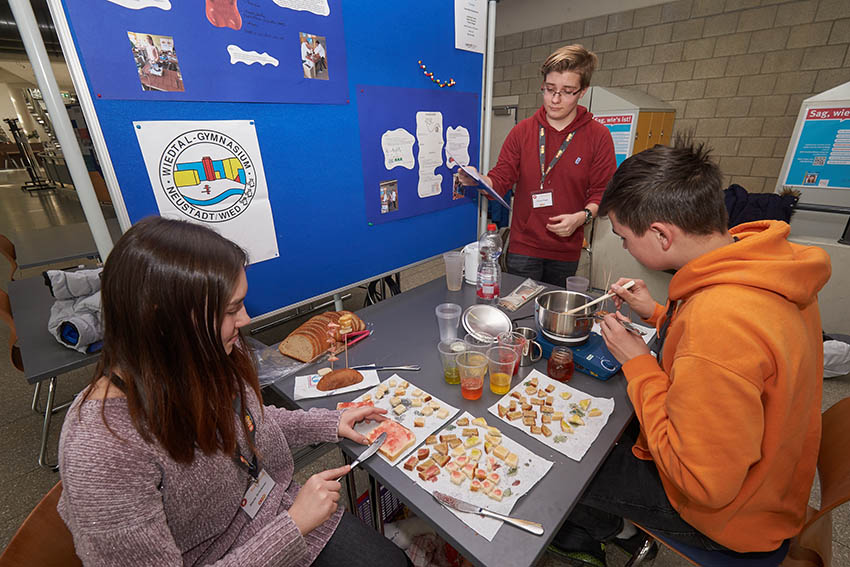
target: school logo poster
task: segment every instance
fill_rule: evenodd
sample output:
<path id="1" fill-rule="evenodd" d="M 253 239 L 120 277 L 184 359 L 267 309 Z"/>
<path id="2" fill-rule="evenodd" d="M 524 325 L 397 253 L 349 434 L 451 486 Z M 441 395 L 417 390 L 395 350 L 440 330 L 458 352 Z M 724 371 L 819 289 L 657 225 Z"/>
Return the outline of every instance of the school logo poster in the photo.
<path id="1" fill-rule="evenodd" d="M 254 122 L 247 120 L 237 121 L 140 121 L 133 124 L 160 214 L 166 217 L 188 220 L 207 225 L 236 243 L 248 252 L 250 264 L 279 257 L 272 211 Z"/>

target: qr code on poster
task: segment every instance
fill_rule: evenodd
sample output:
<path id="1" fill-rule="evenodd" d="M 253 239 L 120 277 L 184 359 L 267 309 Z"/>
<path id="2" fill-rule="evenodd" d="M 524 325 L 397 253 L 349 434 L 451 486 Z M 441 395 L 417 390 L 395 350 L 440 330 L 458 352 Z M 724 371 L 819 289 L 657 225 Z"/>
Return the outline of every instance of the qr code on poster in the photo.
<path id="1" fill-rule="evenodd" d="M 816 166 L 822 166 L 825 164 L 826 158 L 825 156 L 821 156 L 813 158 L 813 165 Z"/>

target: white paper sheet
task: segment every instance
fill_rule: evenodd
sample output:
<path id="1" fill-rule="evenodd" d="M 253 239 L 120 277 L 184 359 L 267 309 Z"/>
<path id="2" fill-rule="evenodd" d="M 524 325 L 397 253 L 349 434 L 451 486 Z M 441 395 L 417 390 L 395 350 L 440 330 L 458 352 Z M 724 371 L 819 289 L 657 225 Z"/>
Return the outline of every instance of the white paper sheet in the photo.
<path id="1" fill-rule="evenodd" d="M 381 145 L 383 150 L 385 169 L 390 170 L 399 166 L 403 167 L 409 170 L 414 168 L 415 164 L 415 160 L 413 154 L 413 146 L 416 139 L 413 135 L 403 128 L 397 128 L 397 129 L 385 131 L 381 138 Z"/>
<path id="2" fill-rule="evenodd" d="M 519 499 L 533 488 L 537 482 L 547 474 L 553 463 L 535 454 L 503 433 L 501 444 L 519 457 L 517 469 L 510 469 L 497 459 L 499 466 L 495 471 L 502 477 L 497 487 L 507 492 L 500 503 L 480 491 L 472 493 L 469 489 L 471 482 L 467 477 L 460 486 L 452 483 L 448 471 L 444 470 L 432 481 L 423 481 L 416 470 L 410 471 L 404 469 L 402 461 L 397 467 L 429 493 L 433 494 L 435 490 L 496 512 L 509 515 Z M 449 509 L 453 514 L 490 542 L 504 523 L 500 520 L 481 516 L 477 514 L 465 513 Z M 483 443 L 485 429 L 471 424 L 473 416 L 466 411 L 456 419 L 467 417 L 471 425 L 463 426 L 456 425 L 457 419 L 441 431 L 440 434 L 452 433 L 462 440 L 461 431 L 466 428 L 477 428 L 482 442 L 476 447 L 483 452 L 478 462 L 486 468 L 487 456 L 484 452 Z M 433 446 L 426 446 L 433 452 Z M 535 518 L 524 518 L 533 521 Z"/>
<path id="3" fill-rule="evenodd" d="M 496 403 L 487 410 L 498 417 L 498 405 L 507 406 L 514 391 L 519 392 L 526 400 L 534 396 L 527 395 L 525 390 L 531 379 L 538 378 L 538 389 L 544 389 L 551 384 L 556 388 L 550 394 L 554 399 L 552 406 L 555 412 L 563 412 L 565 420 L 570 417 L 573 404 L 578 405 L 581 400 L 590 399 L 588 409 L 597 408 L 602 412 L 600 416 L 593 417 L 583 416 L 584 426 L 572 426 L 573 433 L 562 432 L 560 420 L 554 420 L 548 426 L 553 433 L 548 438 L 542 434 L 532 434 L 529 428 L 524 425 L 521 417 L 512 421 L 506 417 L 500 419 L 557 451 L 576 461 L 580 461 L 598 436 L 614 409 L 614 400 L 609 398 L 599 398 L 591 396 L 566 384 L 554 380 L 534 369 L 527 377 Z M 566 400 L 560 395 L 566 391 L 572 396 Z M 539 414 L 541 406 L 533 406 Z M 540 424 L 539 417 L 536 423 Z"/>
<path id="4" fill-rule="evenodd" d="M 308 11 L 321 16 L 328 16 L 330 13 L 330 9 L 327 0 L 274 0 L 274 3 L 283 8 L 286 8 L 298 11 Z"/>
<path id="5" fill-rule="evenodd" d="M 280 256 L 256 129 L 253 120 L 222 120 L 218 121 L 140 121 L 133 124 L 158 208 L 162 216 L 204 224 L 234 242 L 247 251 L 251 264 Z"/>
<path id="6" fill-rule="evenodd" d="M 321 378 L 319 374 L 296 376 L 294 390 L 294 400 L 298 400 L 310 398 L 325 397 L 370 388 L 378 384 L 380 381 L 376 370 L 359 370 L 363 376 L 363 380 L 356 384 L 330 391 L 322 391 L 317 389 L 316 386 Z"/>
<path id="7" fill-rule="evenodd" d="M 486 30 L 487 8 L 486 0 L 455 0 L 455 48 L 484 54 L 486 41 Z"/>
<path id="8" fill-rule="evenodd" d="M 435 175 L 435 169 L 443 164 L 442 154 L 443 150 L 442 122 L 443 118 L 441 112 L 431 112 L 421 111 L 416 113 L 416 137 L 418 144 L 419 177 L 418 190 L 419 197 L 423 198 L 440 194 L 442 182 L 442 175 Z"/>
<path id="9" fill-rule="evenodd" d="M 469 131 L 465 127 L 461 126 L 454 128 L 450 126 L 446 131 L 446 160 L 449 164 L 450 158 L 455 160 L 459 164 L 464 165 L 468 165 L 470 160 L 468 149 L 470 141 Z"/>
<path id="10" fill-rule="evenodd" d="M 448 155 L 447 158 L 448 166 L 453 168 L 456 164 L 465 172 L 481 184 L 481 185 L 487 192 L 492 197 L 506 208 L 510 209 L 509 205 L 481 175 L 477 170 L 460 163 L 460 160 L 455 158 L 454 156 Z"/>
<path id="11" fill-rule="evenodd" d="M 389 385 L 393 381 L 396 386 L 390 386 L 387 394 L 380 399 L 376 399 L 377 385 L 352 401 L 361 401 L 366 394 L 370 395 L 375 407 L 387 408 L 387 416 L 403 425 L 413 433 L 416 439 L 415 443 L 395 460 L 391 461 L 379 452 L 380 457 L 393 466 L 401 461 L 412 451 L 424 442 L 427 437 L 448 423 L 459 410 L 432 396 L 430 401 L 437 403 L 449 412 L 443 420 L 437 416 L 439 410 L 435 410 L 430 416 L 422 416 L 420 412 L 421 408 L 412 406 L 413 392 L 419 388 L 411 383 L 406 389 L 406 396 L 399 396 L 407 409 L 402 415 L 397 415 L 393 410 L 389 400 L 395 396 L 395 391 L 405 381 L 397 373 L 383 382 Z M 362 422 L 355 425 L 355 430 L 365 435 L 377 427 L 378 423 L 366 423 Z M 414 427 L 414 419 L 418 417 L 425 417 L 425 427 Z M 431 395 L 423 390 L 422 398 Z"/>

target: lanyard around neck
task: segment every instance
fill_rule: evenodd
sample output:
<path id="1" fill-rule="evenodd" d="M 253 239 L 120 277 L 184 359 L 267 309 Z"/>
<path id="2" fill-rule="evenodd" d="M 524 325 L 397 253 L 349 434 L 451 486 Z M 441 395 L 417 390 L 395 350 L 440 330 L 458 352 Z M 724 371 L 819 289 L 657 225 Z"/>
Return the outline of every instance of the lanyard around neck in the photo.
<path id="1" fill-rule="evenodd" d="M 546 136 L 544 127 L 540 126 L 539 130 L 540 152 L 540 162 L 541 174 L 540 189 L 543 189 L 545 178 L 562 156 L 573 138 L 575 133 L 574 131 L 569 133 L 547 168 L 545 166 L 545 142 Z"/>
<path id="2" fill-rule="evenodd" d="M 236 412 L 244 421 L 252 444 L 256 445 L 255 436 L 255 422 L 250 412 L 247 407 L 243 407 L 241 396 L 237 395 L 234 401 L 234 408 Z M 252 460 L 249 462 L 239 451 L 237 446 L 233 459 L 236 464 L 248 471 L 252 478 L 257 479 L 259 472 L 259 464 L 257 456 L 252 449 L 251 454 Z"/>

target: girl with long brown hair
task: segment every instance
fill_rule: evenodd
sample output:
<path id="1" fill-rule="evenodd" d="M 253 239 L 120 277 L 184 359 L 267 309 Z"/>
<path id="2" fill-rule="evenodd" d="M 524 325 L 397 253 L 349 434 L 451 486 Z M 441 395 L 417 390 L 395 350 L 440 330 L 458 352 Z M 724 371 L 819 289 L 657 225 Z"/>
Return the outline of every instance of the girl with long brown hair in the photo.
<path id="1" fill-rule="evenodd" d="M 383 419 L 384 410 L 368 409 L 291 411 L 262 405 L 256 368 L 238 330 L 250 321 L 243 304 L 248 288 L 244 268 L 248 260 L 243 250 L 207 227 L 153 216 L 137 223 L 119 240 L 104 266 L 102 286 L 104 348 L 93 382 L 74 403 L 63 426 L 59 454 L 63 491 L 58 509 L 73 535 L 76 550 L 85 565 L 247 565 L 256 566 L 409 564 L 401 550 L 338 506 L 340 485 L 336 479 L 350 470 L 347 466 L 314 474 L 302 487 L 293 481 L 293 448 L 319 442 L 337 442 L 342 436 L 364 444 L 367 439 L 352 428 L 362 419 Z"/>

